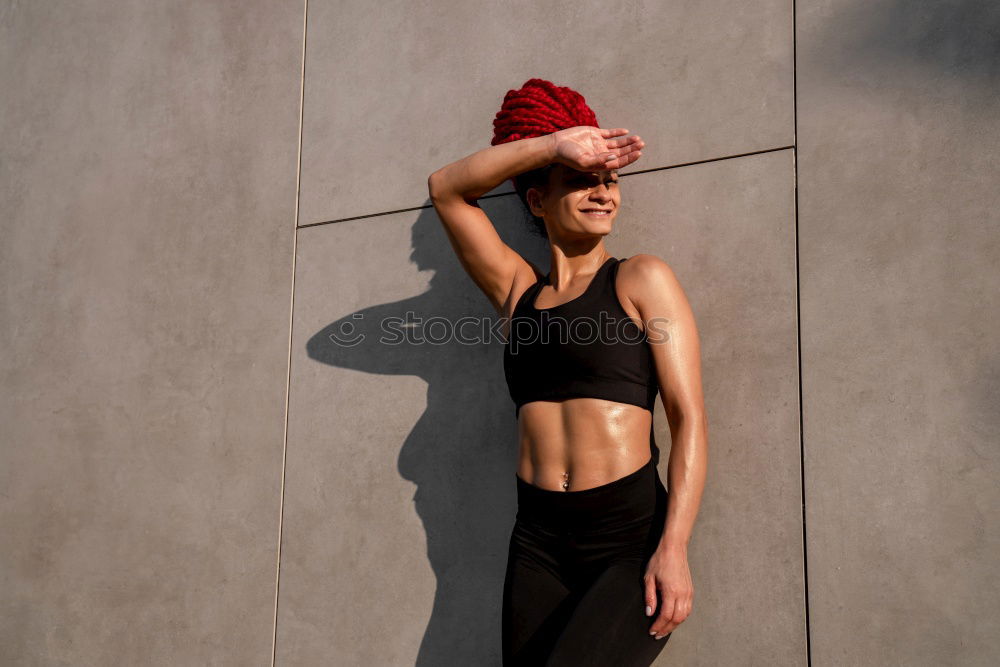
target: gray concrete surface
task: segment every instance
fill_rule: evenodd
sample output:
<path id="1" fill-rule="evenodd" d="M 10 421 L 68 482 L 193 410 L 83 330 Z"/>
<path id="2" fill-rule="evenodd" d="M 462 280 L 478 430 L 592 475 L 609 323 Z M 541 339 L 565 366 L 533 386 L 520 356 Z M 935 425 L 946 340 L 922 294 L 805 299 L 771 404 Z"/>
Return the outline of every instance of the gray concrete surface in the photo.
<path id="1" fill-rule="evenodd" d="M 996 665 L 1000 660 L 1000 547 L 998 446 L 1000 442 L 1000 271 L 1000 7 L 990 2 L 867 3 L 799 0 L 797 43 L 802 364 L 809 608 L 813 665 Z"/>
<path id="2" fill-rule="evenodd" d="M 676 164 L 789 145 L 793 143 L 791 3 L 781 0 L 703 0 L 699 2 L 633 2 L 623 3 L 550 1 L 390 3 L 375 13 L 364 0 L 312 0 L 309 5 L 300 222 L 305 224 L 417 207 L 425 203 L 427 174 L 451 160 L 489 145 L 493 132 L 493 119 L 507 90 L 520 87 L 528 78 L 539 77 L 580 90 L 591 104 L 602 127 L 626 127 L 646 139 L 646 166 Z M 495 192 L 512 191 L 508 182 Z"/>
<path id="3" fill-rule="evenodd" d="M 493 309 L 462 271 L 426 198 L 426 174 L 489 143 L 493 118 L 506 91 L 535 75 L 583 91 L 602 124 L 627 127 L 647 140 L 644 157 L 623 180 L 623 210 L 608 246 L 619 258 L 650 251 L 671 263 L 689 293 L 701 333 L 710 441 L 710 476 L 691 547 L 696 606 L 656 665 L 979 666 L 1000 661 L 997 508 L 998 382 L 1000 106 L 1000 8 L 983 0 L 868 3 L 858 0 L 585 3 L 345 3 L 115 3 L 6 3 L 0 7 L 0 99 L 3 321 L 0 480 L 1 665 L 270 665 L 298 665 L 499 665 L 500 587 L 514 508 L 515 423 L 502 372 L 501 343 L 388 345 L 377 341 L 385 316 L 443 317 L 410 333 L 438 333 L 462 316 L 490 320 Z M 545 268 L 548 256 L 504 183 L 480 203 L 510 243 Z M 670 432 L 660 404 L 654 417 L 664 479 Z M 359 345 L 335 345 L 329 337 L 349 323 L 368 336 Z"/>
<path id="4" fill-rule="evenodd" d="M 3 4 L 0 13 L 0 116 L 3 228 L 0 256 L 2 347 L 0 551 L 0 664 L 11 667 L 70 665 L 269 665 L 274 609 L 294 217 L 303 6 L 253 2 L 229 3 L 51 2 Z"/>

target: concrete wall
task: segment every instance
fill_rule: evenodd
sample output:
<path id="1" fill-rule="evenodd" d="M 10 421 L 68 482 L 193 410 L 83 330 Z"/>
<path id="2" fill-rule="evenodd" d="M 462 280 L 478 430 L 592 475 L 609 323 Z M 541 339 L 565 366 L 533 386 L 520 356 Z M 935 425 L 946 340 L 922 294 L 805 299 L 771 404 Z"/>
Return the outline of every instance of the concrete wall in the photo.
<path id="1" fill-rule="evenodd" d="M 462 316 L 490 320 L 493 310 L 457 262 L 426 195 L 426 174 L 488 144 L 503 93 L 535 75 L 583 91 L 602 125 L 628 127 L 647 141 L 642 161 L 623 171 L 623 209 L 607 245 L 615 256 L 655 253 L 675 267 L 699 319 L 710 430 L 710 477 L 690 550 L 696 595 L 693 615 L 675 632 L 657 665 L 987 665 L 1000 658 L 997 550 L 998 324 L 998 12 L 990 3 L 833 0 L 594 3 L 372 3 L 314 0 L 306 3 L 11 3 L 0 10 L 3 150 L 3 315 L 2 580 L 5 585 L 0 664 L 272 664 L 285 665 L 499 665 L 500 591 L 514 508 L 515 425 L 502 374 L 502 343 L 380 342 L 385 317 L 423 318 L 409 333 L 430 338 Z M 480 202 L 506 241 L 544 267 L 549 258 L 505 183 Z M 669 427 L 659 404 L 654 418 L 665 480 Z M 366 334 L 356 345 L 332 341 L 352 332 Z"/>
<path id="2" fill-rule="evenodd" d="M 940 2 L 797 0 L 800 318 L 809 610 L 814 665 L 994 665 L 1000 663 L 1000 520 L 1000 349 L 997 344 L 1000 309 L 1000 6 L 988 0 Z"/>
<path id="3" fill-rule="evenodd" d="M 0 665 L 251 665 L 271 662 L 293 254 L 303 6 L 264 2 L 73 2 L 4 3 L 0 9 L 0 117 L 3 229 L 0 249 L 2 372 L 0 471 L 0 579 L 3 589 L 0 628 Z"/>

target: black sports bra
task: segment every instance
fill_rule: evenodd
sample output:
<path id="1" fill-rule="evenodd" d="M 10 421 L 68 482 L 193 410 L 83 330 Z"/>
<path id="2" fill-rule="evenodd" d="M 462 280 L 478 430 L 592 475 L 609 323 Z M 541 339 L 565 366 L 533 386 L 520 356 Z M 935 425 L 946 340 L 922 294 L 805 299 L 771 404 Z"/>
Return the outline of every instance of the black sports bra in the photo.
<path id="1" fill-rule="evenodd" d="M 646 335 L 621 306 L 615 286 L 618 265 L 623 261 L 611 256 L 602 264 L 583 293 L 570 301 L 545 309 L 534 308 L 535 300 L 542 286 L 549 283 L 550 274 L 526 289 L 513 310 L 504 355 L 504 371 L 510 395 L 515 404 L 515 417 L 524 403 L 539 400 L 555 400 L 577 397 L 592 397 L 636 405 L 653 411 L 658 390 L 655 368 Z"/>

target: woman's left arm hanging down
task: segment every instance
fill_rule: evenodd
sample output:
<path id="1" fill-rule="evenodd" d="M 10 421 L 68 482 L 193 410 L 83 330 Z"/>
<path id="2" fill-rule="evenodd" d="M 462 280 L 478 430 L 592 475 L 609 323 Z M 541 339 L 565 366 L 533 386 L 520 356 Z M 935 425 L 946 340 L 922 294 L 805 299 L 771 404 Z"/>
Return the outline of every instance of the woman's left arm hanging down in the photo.
<path id="1" fill-rule="evenodd" d="M 668 462 L 669 501 L 664 529 L 658 546 L 648 563 L 644 579 L 648 616 L 658 611 L 650 632 L 659 638 L 669 633 L 688 617 L 692 607 L 693 591 L 687 552 L 706 480 L 708 451 L 707 424 L 702 388 L 699 338 L 692 310 L 684 292 L 672 270 L 663 260 L 651 255 L 637 255 L 629 261 L 635 263 L 627 294 L 641 315 L 652 350 L 661 396 L 671 431 L 671 447 Z"/>

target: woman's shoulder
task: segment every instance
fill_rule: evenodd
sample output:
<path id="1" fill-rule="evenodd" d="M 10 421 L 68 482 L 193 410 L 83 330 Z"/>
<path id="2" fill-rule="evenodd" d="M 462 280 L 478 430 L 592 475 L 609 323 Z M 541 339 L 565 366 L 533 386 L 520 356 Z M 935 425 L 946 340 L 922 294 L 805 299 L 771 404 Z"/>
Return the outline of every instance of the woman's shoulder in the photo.
<path id="1" fill-rule="evenodd" d="M 663 259 L 655 255 L 646 253 L 640 253 L 621 260 L 619 270 L 622 282 L 631 294 L 634 294 L 641 301 L 643 294 L 653 294 L 664 291 L 674 292 L 681 289 L 679 281 L 671 266 Z"/>
<path id="2" fill-rule="evenodd" d="M 665 278 L 673 274 L 672 269 L 666 261 L 655 255 L 644 253 L 639 253 L 621 260 L 620 271 L 649 276 L 652 278 Z"/>

